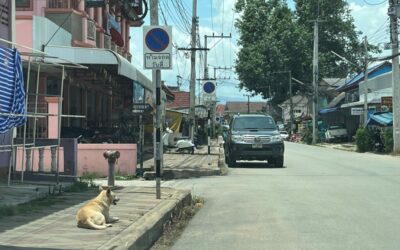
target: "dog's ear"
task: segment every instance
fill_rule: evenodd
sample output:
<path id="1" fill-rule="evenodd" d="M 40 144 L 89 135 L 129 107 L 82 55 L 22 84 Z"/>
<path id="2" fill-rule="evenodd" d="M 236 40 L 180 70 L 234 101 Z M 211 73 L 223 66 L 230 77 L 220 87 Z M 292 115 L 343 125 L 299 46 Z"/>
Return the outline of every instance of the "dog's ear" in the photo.
<path id="1" fill-rule="evenodd" d="M 110 195 L 111 193 L 111 189 L 109 187 L 107 190 L 107 195 Z"/>

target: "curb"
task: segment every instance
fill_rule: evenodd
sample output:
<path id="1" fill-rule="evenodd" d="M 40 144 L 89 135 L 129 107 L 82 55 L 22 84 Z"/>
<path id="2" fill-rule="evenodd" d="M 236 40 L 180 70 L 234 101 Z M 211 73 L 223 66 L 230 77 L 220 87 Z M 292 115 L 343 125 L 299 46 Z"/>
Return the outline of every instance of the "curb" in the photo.
<path id="1" fill-rule="evenodd" d="M 225 154 L 223 146 L 222 145 L 219 149 L 219 153 L 218 166 L 220 170 L 220 174 L 223 175 L 223 176 L 228 174 L 229 170 L 229 169 L 226 164 L 225 159 Z"/>
<path id="2" fill-rule="evenodd" d="M 174 194 L 166 200 L 160 203 L 134 223 L 124 230 L 119 234 L 97 249 L 129 249 L 142 250 L 149 249 L 159 238 L 163 232 L 166 223 L 170 222 L 172 218 L 179 214 L 180 210 L 191 203 L 191 194 L 189 190 L 176 190 Z"/>
<path id="3" fill-rule="evenodd" d="M 173 170 L 168 170 L 164 169 L 163 171 L 162 178 L 163 180 L 182 179 L 196 178 L 200 177 L 209 176 L 221 175 L 221 171 L 220 169 L 216 170 L 177 170 L 171 169 Z M 146 180 L 153 180 L 156 178 L 155 175 L 156 173 L 153 171 L 149 172 L 145 172 L 143 176 Z"/>

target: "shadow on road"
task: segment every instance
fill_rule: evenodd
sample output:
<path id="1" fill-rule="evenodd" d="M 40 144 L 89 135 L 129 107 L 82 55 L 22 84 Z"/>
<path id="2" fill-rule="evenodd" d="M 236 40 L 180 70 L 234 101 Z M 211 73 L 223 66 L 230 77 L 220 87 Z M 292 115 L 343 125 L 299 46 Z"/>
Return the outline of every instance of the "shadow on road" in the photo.
<path id="1" fill-rule="evenodd" d="M 276 166 L 272 164 L 268 164 L 267 162 L 255 161 L 240 161 L 238 162 L 237 162 L 235 167 L 233 168 L 252 168 L 257 169 L 261 168 L 276 169 L 283 169 Z M 286 166 L 283 166 L 283 168 L 286 168 Z"/>

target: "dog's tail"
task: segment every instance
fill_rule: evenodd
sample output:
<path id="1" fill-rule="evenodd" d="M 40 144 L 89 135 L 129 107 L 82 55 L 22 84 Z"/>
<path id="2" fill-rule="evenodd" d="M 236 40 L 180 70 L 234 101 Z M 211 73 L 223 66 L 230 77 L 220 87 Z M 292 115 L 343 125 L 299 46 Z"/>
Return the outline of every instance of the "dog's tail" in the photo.
<path id="1" fill-rule="evenodd" d="M 89 229 L 100 230 L 106 229 L 106 228 L 110 226 L 106 224 L 100 225 L 95 224 L 90 218 L 88 219 L 83 223 L 79 221 L 77 225 L 78 227 L 83 228 Z"/>

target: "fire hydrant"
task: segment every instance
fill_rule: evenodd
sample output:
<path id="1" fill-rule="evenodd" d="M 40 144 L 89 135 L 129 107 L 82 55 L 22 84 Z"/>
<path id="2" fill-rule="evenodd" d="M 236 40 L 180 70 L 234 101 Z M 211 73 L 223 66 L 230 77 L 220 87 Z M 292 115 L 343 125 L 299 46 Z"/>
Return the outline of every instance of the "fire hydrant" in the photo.
<path id="1" fill-rule="evenodd" d="M 108 150 L 104 152 L 103 155 L 105 159 L 108 159 L 109 168 L 108 175 L 108 186 L 110 187 L 114 186 L 115 180 L 115 165 L 117 161 L 120 156 L 120 153 L 121 152 L 117 151 Z"/>

